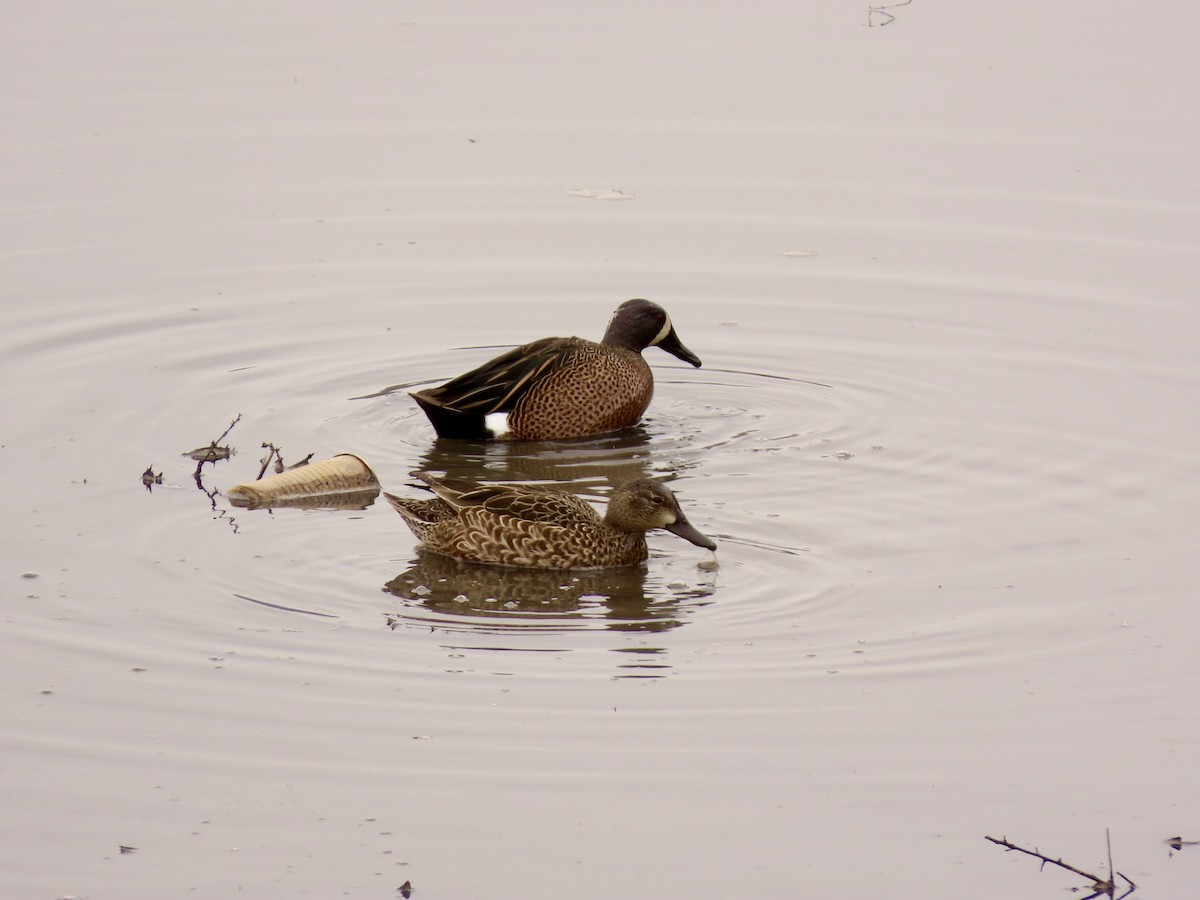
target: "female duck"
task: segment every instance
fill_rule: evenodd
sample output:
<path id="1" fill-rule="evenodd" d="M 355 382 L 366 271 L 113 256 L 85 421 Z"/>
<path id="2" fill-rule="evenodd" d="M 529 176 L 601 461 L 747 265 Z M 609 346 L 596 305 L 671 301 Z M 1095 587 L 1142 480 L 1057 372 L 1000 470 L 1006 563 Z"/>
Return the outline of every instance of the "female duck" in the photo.
<path id="1" fill-rule="evenodd" d="M 386 499 L 402 517 L 426 550 L 465 560 L 494 565 L 559 569 L 573 569 L 635 566 L 648 558 L 645 531 L 661 527 L 701 547 L 715 551 L 716 543 L 693 527 L 685 516 L 672 492 L 658 480 L 638 479 L 622 485 L 613 494 L 603 519 L 591 506 L 574 494 L 543 486 L 501 485 L 478 486 L 441 480 L 424 473 L 413 473 L 436 494 L 436 499 L 412 500 L 385 494 Z"/>

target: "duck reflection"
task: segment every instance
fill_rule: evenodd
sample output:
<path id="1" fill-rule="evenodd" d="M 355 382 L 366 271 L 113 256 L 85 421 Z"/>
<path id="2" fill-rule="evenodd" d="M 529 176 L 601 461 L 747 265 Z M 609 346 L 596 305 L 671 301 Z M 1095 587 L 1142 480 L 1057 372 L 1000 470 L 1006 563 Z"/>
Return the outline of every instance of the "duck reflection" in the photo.
<path id="1" fill-rule="evenodd" d="M 430 446 L 415 469 L 444 472 L 446 477 L 476 482 L 499 482 L 552 484 L 577 493 L 592 493 L 599 487 L 613 488 L 628 481 L 651 476 L 650 436 L 643 427 L 636 427 L 621 432 L 594 438 L 557 442 L 465 442 L 460 440 L 436 439 Z"/>
<path id="2" fill-rule="evenodd" d="M 396 618 L 447 627 L 456 621 L 461 628 L 489 631 L 509 630 L 524 623 L 566 630 L 600 624 L 612 631 L 648 633 L 669 631 L 684 624 L 685 607 L 712 593 L 712 583 L 680 590 L 647 590 L 647 572 L 642 566 L 586 571 L 561 571 L 496 567 L 461 561 L 438 554 L 421 551 L 413 565 L 385 584 L 384 589 L 404 603 Z"/>

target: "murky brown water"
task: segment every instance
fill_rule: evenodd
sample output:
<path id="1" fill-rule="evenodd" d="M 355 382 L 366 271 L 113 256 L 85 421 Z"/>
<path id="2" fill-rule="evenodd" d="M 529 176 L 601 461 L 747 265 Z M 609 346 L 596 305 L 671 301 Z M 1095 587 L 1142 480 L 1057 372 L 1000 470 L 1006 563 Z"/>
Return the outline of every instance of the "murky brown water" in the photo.
<path id="1" fill-rule="evenodd" d="M 1165 837 L 1200 838 L 1197 567 L 1200 413 L 1196 72 L 1189 43 L 1200 14 L 1187 7 L 1162 20 L 1129 7 L 950 9 L 916 0 L 887 28 L 866 28 L 867 8 L 754 5 L 710 16 L 671 6 L 559 12 L 532 6 L 358 4 L 352 12 L 234 5 L 14 9 L 4 66 L 4 302 L 0 309 L 3 676 L 1 884 L 9 897 L 394 897 L 405 880 L 423 897 L 1053 897 L 1079 882 L 984 842 L 993 833 L 1103 871 L 1106 826 L 1120 867 L 1154 898 L 1191 897 L 1199 854 L 1166 848 Z M 659 532 L 644 571 L 576 574 L 489 571 L 423 555 L 391 509 L 243 511 L 198 490 L 183 452 L 209 443 L 238 415 L 234 458 L 205 471 L 209 491 L 254 478 L 265 440 L 294 458 L 356 452 L 398 493 L 418 467 L 489 480 L 560 481 L 596 500 L 634 473 L 669 478 L 695 526 L 719 541 L 717 571 L 698 567 L 707 552 Z M 644 425 L 629 434 L 567 444 L 466 446 L 439 443 L 401 387 L 440 381 L 515 343 L 553 333 L 598 337 L 617 302 L 635 295 L 662 302 L 703 369 L 648 350 L 659 388 Z M 138 479 L 148 464 L 164 478 L 151 492 Z"/>

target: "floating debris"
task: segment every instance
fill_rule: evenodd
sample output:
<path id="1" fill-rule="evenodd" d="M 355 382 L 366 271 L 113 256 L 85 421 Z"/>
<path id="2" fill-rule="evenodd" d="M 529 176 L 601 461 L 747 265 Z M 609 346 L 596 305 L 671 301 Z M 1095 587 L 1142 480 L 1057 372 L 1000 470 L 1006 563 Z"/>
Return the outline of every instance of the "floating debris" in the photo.
<path id="1" fill-rule="evenodd" d="M 371 468 L 360 458 L 352 454 L 344 453 L 327 459 L 301 465 L 250 483 L 239 484 L 226 491 L 227 498 L 235 506 L 251 509 L 289 507 L 312 508 L 363 508 L 370 505 L 380 492 L 380 483 Z"/>
<path id="2" fill-rule="evenodd" d="M 612 201 L 613 200 L 630 200 L 635 199 L 634 195 L 615 189 L 580 189 L 568 191 L 568 195 L 589 199 Z"/>
<path id="3" fill-rule="evenodd" d="M 299 468 L 308 465 L 315 454 L 311 452 L 298 462 L 286 467 L 282 456 L 282 449 L 270 442 L 262 442 L 262 448 L 268 449 L 268 453 L 261 461 L 261 467 L 257 477 L 261 479 L 274 459 L 273 471 L 278 474 L 287 470 Z"/>
<path id="4" fill-rule="evenodd" d="M 207 446 L 183 453 L 182 455 L 198 462 L 194 475 L 198 486 L 200 486 L 202 467 L 206 462 L 215 464 L 216 462 L 229 459 L 233 454 L 233 450 L 227 446 L 220 446 L 220 442 L 228 435 L 241 419 L 240 412 L 230 423 L 222 434 Z"/>
<path id="5" fill-rule="evenodd" d="M 218 446 L 214 443 L 206 447 L 198 448 L 192 450 L 184 453 L 183 455 L 201 463 L 211 463 L 226 460 L 230 458 L 232 454 L 231 448 L 224 446 Z"/>

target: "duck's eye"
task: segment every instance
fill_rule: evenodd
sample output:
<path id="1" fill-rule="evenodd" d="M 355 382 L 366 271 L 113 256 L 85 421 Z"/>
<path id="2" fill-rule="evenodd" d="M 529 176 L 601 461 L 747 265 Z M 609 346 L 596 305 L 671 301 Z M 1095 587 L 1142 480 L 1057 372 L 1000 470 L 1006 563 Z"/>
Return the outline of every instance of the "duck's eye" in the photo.
<path id="1" fill-rule="evenodd" d="M 663 505 L 664 500 L 661 496 L 655 495 L 651 495 L 651 501 L 654 505 L 659 506 Z"/>

